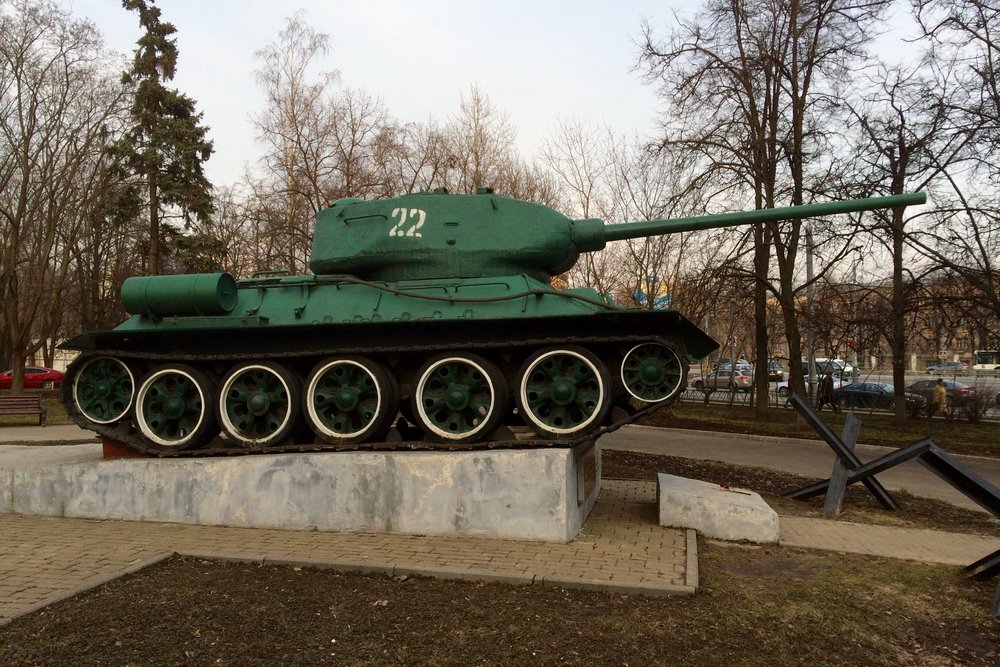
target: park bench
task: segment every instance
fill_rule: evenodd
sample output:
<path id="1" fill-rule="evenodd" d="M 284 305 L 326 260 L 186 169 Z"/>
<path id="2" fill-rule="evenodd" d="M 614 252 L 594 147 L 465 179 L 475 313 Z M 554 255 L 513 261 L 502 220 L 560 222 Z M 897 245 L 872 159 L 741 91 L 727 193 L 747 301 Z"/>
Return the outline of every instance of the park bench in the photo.
<path id="1" fill-rule="evenodd" d="M 41 394 L 25 395 L 4 395 L 0 394 L 0 416 L 9 415 L 30 415 L 37 414 L 39 417 L 39 425 L 44 427 L 47 412 L 47 408 L 43 404 Z"/>

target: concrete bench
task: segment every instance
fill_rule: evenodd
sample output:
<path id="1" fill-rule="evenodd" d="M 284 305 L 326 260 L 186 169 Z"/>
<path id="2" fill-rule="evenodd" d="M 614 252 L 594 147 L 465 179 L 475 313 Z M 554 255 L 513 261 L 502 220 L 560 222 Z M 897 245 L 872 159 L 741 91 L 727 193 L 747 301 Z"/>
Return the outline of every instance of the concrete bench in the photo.
<path id="1" fill-rule="evenodd" d="M 33 415 L 37 414 L 39 418 L 39 425 L 44 427 L 47 413 L 47 409 L 43 403 L 41 394 L 35 394 L 33 395 L 0 395 L 0 416 L 9 415 Z"/>

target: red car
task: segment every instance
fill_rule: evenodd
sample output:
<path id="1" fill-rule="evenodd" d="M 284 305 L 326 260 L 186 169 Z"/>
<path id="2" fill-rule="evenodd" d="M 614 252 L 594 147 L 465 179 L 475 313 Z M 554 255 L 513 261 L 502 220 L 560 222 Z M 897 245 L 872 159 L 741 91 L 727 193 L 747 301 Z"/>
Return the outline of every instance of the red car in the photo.
<path id="1" fill-rule="evenodd" d="M 26 366 L 24 370 L 24 388 L 29 389 L 47 389 L 59 387 L 63 381 L 65 376 L 63 372 L 49 368 L 30 366 Z M 13 381 L 13 371 L 9 370 L 0 374 L 0 389 L 11 389 Z"/>

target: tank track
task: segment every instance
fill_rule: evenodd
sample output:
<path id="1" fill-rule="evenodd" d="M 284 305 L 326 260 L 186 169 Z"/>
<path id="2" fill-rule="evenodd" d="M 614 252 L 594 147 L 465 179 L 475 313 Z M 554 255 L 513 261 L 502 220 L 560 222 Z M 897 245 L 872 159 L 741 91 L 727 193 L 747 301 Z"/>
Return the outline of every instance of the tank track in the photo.
<path id="1" fill-rule="evenodd" d="M 96 432 L 100 437 L 122 444 L 134 451 L 151 457 L 176 459 L 181 458 L 223 457 L 286 453 L 315 453 L 349 451 L 368 451 L 375 452 L 398 451 L 485 451 L 501 449 L 531 449 L 574 448 L 582 444 L 595 442 L 602 436 L 641 419 L 674 403 L 677 398 L 672 398 L 645 407 L 585 435 L 571 439 L 511 438 L 470 443 L 451 443 L 406 439 L 394 428 L 387 441 L 350 444 L 332 444 L 318 441 L 309 443 L 290 443 L 256 449 L 233 446 L 211 446 L 222 438 L 215 440 L 204 448 L 177 451 L 164 451 L 150 448 L 126 422 L 111 427 L 95 424 L 78 415 L 71 415 L 72 420 L 82 427 Z M 395 434 L 398 440 L 391 437 Z"/>

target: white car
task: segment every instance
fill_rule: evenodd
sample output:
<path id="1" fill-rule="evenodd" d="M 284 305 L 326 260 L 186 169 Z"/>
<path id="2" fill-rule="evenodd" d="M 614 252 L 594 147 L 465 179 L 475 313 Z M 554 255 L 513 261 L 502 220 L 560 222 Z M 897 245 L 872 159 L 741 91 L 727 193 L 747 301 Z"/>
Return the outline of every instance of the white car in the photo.
<path id="1" fill-rule="evenodd" d="M 788 381 L 777 382 L 775 390 L 779 397 L 785 398 L 789 396 L 791 392 Z M 833 388 L 835 392 L 843 386 L 851 382 L 850 378 L 846 379 L 846 380 L 835 375 L 833 379 Z M 809 384 L 815 384 L 815 380 L 810 380 Z"/>
<path id="2" fill-rule="evenodd" d="M 832 371 L 835 377 L 845 378 L 852 378 L 855 371 L 854 367 L 844 360 L 840 359 L 815 358 L 817 373 L 824 373 L 828 370 Z"/>

